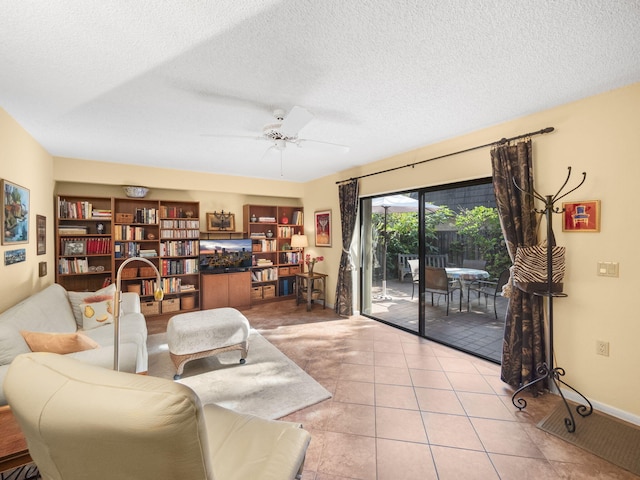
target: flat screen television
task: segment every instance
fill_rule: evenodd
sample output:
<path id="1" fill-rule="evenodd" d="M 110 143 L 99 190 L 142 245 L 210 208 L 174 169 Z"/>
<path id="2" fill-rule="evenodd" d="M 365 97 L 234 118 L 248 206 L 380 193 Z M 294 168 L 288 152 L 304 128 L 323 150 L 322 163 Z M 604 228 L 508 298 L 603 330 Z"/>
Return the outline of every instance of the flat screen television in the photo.
<path id="1" fill-rule="evenodd" d="M 252 266 L 252 244 L 251 239 L 229 239 L 225 240 L 199 240 L 199 267 L 201 272 L 244 271 Z"/>

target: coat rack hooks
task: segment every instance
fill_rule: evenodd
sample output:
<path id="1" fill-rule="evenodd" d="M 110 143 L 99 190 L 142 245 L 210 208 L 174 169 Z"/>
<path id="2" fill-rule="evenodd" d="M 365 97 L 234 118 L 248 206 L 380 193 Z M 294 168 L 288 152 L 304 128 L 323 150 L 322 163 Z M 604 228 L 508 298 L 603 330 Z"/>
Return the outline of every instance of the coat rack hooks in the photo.
<path id="1" fill-rule="evenodd" d="M 566 297 L 565 293 L 555 293 L 552 289 L 553 267 L 551 246 L 555 244 L 552 223 L 552 213 L 562 213 L 563 209 L 554 206 L 556 202 L 579 188 L 586 181 L 586 172 L 582 172 L 582 179 L 577 186 L 563 193 L 571 177 L 571 169 L 569 165 L 566 179 L 555 195 L 542 195 L 532 187 L 530 191 L 525 190 L 519 186 L 514 177 L 512 180 L 515 187 L 523 193 L 536 199 L 543 201 L 546 206 L 542 209 L 533 209 L 534 212 L 545 214 L 547 226 L 547 269 L 548 287 L 546 292 L 536 294 L 547 298 L 547 317 L 549 328 L 549 363 L 545 361 L 535 370 L 539 376 L 535 379 L 517 389 L 512 396 L 512 404 L 521 411 L 527 406 L 527 402 L 522 398 L 517 398 L 520 393 L 533 385 L 546 379 L 550 379 L 561 397 L 569 415 L 564 419 L 565 427 L 569 433 L 575 432 L 576 425 L 571 409 L 560 388 L 559 383 L 567 387 L 584 400 L 584 404 L 579 404 L 576 408 L 576 412 L 584 418 L 593 412 L 593 408 L 587 397 L 561 379 L 566 374 L 563 368 L 554 365 L 553 342 L 553 297 Z"/>
<path id="2" fill-rule="evenodd" d="M 570 179 L 572 171 L 572 167 L 568 165 L 568 171 L 566 179 L 555 195 L 543 195 L 539 193 L 532 187 L 530 192 L 519 186 L 514 177 L 512 180 L 515 187 L 524 194 L 531 196 L 545 203 L 545 209 L 533 209 L 537 213 L 546 213 L 549 208 L 555 213 L 562 213 L 564 209 L 555 207 L 554 204 L 559 200 L 576 190 L 583 185 L 586 180 L 586 172 L 582 172 L 582 178 L 578 185 L 561 195 L 562 192 L 568 183 Z"/>

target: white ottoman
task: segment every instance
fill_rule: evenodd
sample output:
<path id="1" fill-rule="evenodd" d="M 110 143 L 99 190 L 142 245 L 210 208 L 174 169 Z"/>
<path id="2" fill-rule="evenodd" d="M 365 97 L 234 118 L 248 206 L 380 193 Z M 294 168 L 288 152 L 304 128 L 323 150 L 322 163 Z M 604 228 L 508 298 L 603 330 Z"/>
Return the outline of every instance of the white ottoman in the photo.
<path id="1" fill-rule="evenodd" d="M 248 353 L 249 322 L 244 315 L 234 308 L 218 308 L 216 309 L 204 310 L 176 315 L 170 318 L 167 327 L 167 337 L 170 356 L 176 368 L 175 381 L 181 378 L 185 364 L 192 360 L 206 357 L 233 350 L 241 350 L 240 364 L 244 364 Z"/>

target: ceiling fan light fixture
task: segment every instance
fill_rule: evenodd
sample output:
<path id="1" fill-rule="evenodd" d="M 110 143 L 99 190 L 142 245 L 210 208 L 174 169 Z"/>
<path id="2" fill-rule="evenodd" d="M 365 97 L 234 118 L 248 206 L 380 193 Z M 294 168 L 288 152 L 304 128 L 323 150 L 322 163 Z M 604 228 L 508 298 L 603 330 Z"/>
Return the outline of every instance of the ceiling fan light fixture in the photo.
<path id="1" fill-rule="evenodd" d="M 282 139 L 276 139 L 275 141 L 275 145 L 277 149 L 281 151 L 285 149 L 286 147 L 286 140 Z"/>

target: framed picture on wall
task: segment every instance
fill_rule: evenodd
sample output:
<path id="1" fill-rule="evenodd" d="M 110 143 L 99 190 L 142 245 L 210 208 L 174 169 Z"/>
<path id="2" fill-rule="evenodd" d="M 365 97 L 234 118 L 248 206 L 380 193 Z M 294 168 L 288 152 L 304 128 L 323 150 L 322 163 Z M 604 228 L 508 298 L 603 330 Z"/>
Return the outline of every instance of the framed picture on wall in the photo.
<path id="1" fill-rule="evenodd" d="M 2 221 L 3 226 L 2 241 L 4 245 L 28 243 L 29 239 L 29 190 L 23 187 L 17 185 L 7 180 L 2 180 L 1 185 L 3 196 Z"/>
<path id="2" fill-rule="evenodd" d="M 315 245 L 318 247 L 331 247 L 332 243 L 331 242 L 331 210 L 316 211 L 314 215 L 315 235 Z"/>
<path id="3" fill-rule="evenodd" d="M 235 214 L 226 213 L 224 212 L 209 212 L 206 214 L 207 222 L 207 231 L 235 231 Z"/>
<path id="4" fill-rule="evenodd" d="M 563 209 L 563 231 L 570 232 L 600 232 L 600 200 L 588 200 L 590 201 L 568 202 L 562 203 Z"/>
<path id="5" fill-rule="evenodd" d="M 36 215 L 36 224 L 37 246 L 37 255 L 41 255 L 46 254 L 46 217 L 41 215 Z"/>

